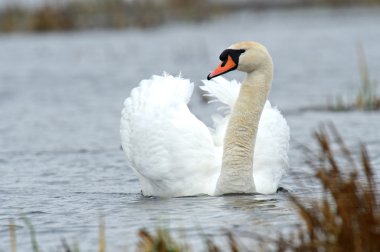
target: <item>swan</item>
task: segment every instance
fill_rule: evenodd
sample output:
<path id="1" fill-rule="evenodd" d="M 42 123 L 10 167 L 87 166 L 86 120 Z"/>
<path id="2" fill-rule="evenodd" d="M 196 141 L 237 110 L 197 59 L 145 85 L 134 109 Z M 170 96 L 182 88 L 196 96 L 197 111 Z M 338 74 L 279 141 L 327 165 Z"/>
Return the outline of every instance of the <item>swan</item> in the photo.
<path id="1" fill-rule="evenodd" d="M 278 183 L 288 167 L 289 129 L 286 121 L 277 108 L 272 107 L 267 97 L 271 88 L 273 73 L 273 63 L 270 55 L 264 46 L 256 42 L 247 41 L 234 44 L 220 54 L 221 64 L 208 75 L 201 88 L 217 101 L 225 105 L 227 113 L 213 115 L 214 128 L 210 129 L 194 115 L 190 111 L 187 105 L 193 92 L 193 85 L 189 80 L 165 74 L 141 81 L 138 87 L 133 88 L 130 95 L 125 101 L 121 119 L 120 131 L 122 146 L 130 166 L 136 174 L 140 182 L 143 195 L 148 196 L 169 197 L 192 196 L 204 194 L 214 196 L 229 194 L 254 193 L 271 194 L 277 191 Z M 229 81 L 219 76 L 235 69 L 246 73 L 246 78 L 242 84 L 235 81 Z"/>

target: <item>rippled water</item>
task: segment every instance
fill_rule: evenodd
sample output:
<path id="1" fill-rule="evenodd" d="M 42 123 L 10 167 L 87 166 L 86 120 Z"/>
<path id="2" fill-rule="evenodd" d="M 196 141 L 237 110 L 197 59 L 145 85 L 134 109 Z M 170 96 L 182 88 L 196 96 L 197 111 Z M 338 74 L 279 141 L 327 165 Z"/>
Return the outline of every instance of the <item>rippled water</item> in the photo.
<path id="1" fill-rule="evenodd" d="M 298 196 L 318 197 L 319 187 L 309 179 L 301 144 L 313 146 L 312 132 L 320 122 L 333 120 L 356 154 L 359 141 L 367 144 L 374 164 L 380 164 L 380 112 L 358 112 L 341 113 L 302 111 L 304 107 L 324 105 L 328 99 L 341 95 L 346 99 L 354 99 L 360 82 L 355 49 L 358 42 L 365 48 L 371 75 L 380 80 L 380 28 L 380 9 L 355 9 L 351 10 L 307 10 L 242 13 L 201 24 L 175 24 L 156 29 L 117 31 L 100 31 L 42 35 L 20 34 L 0 36 L 0 221 L 0 249 L 7 250 L 9 242 L 7 226 L 9 218 L 16 218 L 18 251 L 29 251 L 31 247 L 29 233 L 19 215 L 25 213 L 36 228 L 38 241 L 45 251 L 55 251 L 63 237 L 71 243 L 77 241 L 82 251 L 93 251 L 97 246 L 99 216 L 105 216 L 108 251 L 121 251 L 137 242 L 136 231 L 143 226 L 152 229 L 160 225 L 170 226 L 179 235 L 184 234 L 193 245 L 200 248 L 202 233 L 212 235 L 223 245 L 225 228 L 245 237 L 248 232 L 265 236 L 289 230 L 299 221 L 284 194 L 224 197 L 191 197 L 167 199 L 147 198 L 141 196 L 138 181 L 126 164 L 124 153 L 120 150 L 119 119 L 123 100 L 140 80 L 165 71 L 174 74 L 181 72 L 184 77 L 193 80 L 197 86 L 217 63 L 220 52 L 233 42 L 244 40 L 257 40 L 266 45 L 273 56 L 275 67 L 275 77 L 270 98 L 283 112 L 291 128 L 290 171 L 280 184 Z M 203 103 L 197 90 L 191 103 L 191 109 L 206 123 L 210 122 L 209 114 L 216 108 Z M 242 74 L 232 73 L 227 77 L 242 79 Z"/>

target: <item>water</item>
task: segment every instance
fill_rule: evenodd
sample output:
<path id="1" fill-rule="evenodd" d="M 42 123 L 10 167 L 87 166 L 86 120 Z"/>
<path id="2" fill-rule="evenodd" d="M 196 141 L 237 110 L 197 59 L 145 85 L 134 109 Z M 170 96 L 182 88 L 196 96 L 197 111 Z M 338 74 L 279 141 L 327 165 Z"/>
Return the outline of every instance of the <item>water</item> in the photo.
<path id="1" fill-rule="evenodd" d="M 56 251 L 62 237 L 71 244 L 78 242 L 82 251 L 93 251 L 97 248 L 99 217 L 105 216 L 108 251 L 124 251 L 124 247 L 136 245 L 138 228 L 146 227 L 151 230 L 160 225 L 169 226 L 179 236 L 184 235 L 196 248 L 201 248 L 201 233 L 210 234 L 222 245 L 226 228 L 244 237 L 249 233 L 266 236 L 290 230 L 300 221 L 284 194 L 228 197 L 193 197 L 166 199 L 146 198 L 141 195 L 138 181 L 126 164 L 124 153 L 120 150 L 119 121 L 123 100 L 140 80 L 165 71 L 174 74 L 181 72 L 184 77 L 192 80 L 198 85 L 217 64 L 220 52 L 234 42 L 242 40 L 257 40 L 266 45 L 273 56 L 275 67 L 275 76 L 270 100 L 282 110 L 291 128 L 290 173 L 281 181 L 282 186 L 299 196 L 318 197 L 320 187 L 310 180 L 301 144 L 313 146 L 312 133 L 321 122 L 333 121 L 354 151 L 358 153 L 357 143 L 362 142 L 368 146 L 374 165 L 380 165 L 380 112 L 357 112 L 341 113 L 302 111 L 304 107 L 324 105 L 328 100 L 342 94 L 346 100 L 354 99 L 360 83 L 356 57 L 356 44 L 361 43 L 365 50 L 372 77 L 379 79 L 380 9 L 356 9 L 352 10 L 300 10 L 242 13 L 200 24 L 174 24 L 156 29 L 117 31 L 101 31 L 66 33 L 0 35 L 0 42 L 0 232 L 0 249 L 8 250 L 9 241 L 7 228 L 8 218 L 14 218 L 17 225 L 17 241 L 19 251 L 31 251 L 29 232 L 20 217 L 23 212 L 31 220 L 37 232 L 37 239 L 44 251 Z M 191 108 L 205 123 L 210 123 L 209 116 L 216 107 L 203 103 L 197 90 L 191 102 Z M 231 73 L 226 77 L 243 79 L 240 73 Z"/>

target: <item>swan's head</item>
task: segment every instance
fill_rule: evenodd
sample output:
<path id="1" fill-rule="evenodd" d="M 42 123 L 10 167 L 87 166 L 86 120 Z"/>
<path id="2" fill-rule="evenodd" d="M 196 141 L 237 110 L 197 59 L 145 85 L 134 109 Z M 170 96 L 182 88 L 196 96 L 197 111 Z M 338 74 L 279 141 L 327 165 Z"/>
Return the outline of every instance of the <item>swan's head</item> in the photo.
<path id="1" fill-rule="evenodd" d="M 208 80 L 236 69 L 243 72 L 249 73 L 254 71 L 264 66 L 272 65 L 272 60 L 266 48 L 262 45 L 256 42 L 240 42 L 232 45 L 227 49 L 222 52 L 220 56 L 221 64 L 211 73 L 207 77 Z"/>

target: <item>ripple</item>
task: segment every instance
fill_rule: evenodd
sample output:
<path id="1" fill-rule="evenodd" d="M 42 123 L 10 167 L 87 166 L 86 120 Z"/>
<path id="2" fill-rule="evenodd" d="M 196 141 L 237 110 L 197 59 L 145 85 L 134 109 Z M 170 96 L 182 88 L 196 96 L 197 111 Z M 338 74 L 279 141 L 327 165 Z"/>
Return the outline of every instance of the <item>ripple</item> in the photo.
<path id="1" fill-rule="evenodd" d="M 264 19 L 260 15 L 245 13 L 202 24 L 173 25 L 149 31 L 99 31 L 42 35 L 24 34 L 0 39 L 0 58 L 7 60 L 0 62 L 0 80 L 7 76 L 6 81 L 0 82 L 0 101 L 1 105 L 0 164 L 1 185 L 0 244 L 7 243 L 6 227 L 9 217 L 14 217 L 18 228 L 22 228 L 21 212 L 30 219 L 37 233 L 39 243 L 59 246 L 62 237 L 79 241 L 81 251 L 91 251 L 98 238 L 99 216 L 105 217 L 108 251 L 116 251 L 114 244 L 136 244 L 138 238 L 135 234 L 139 228 L 146 227 L 151 230 L 162 224 L 176 231 L 184 230 L 190 241 L 198 239 L 201 233 L 209 234 L 216 238 L 225 239 L 225 230 L 242 233 L 252 230 L 265 237 L 291 228 L 300 221 L 284 192 L 273 195 L 251 195 L 182 197 L 167 199 L 142 196 L 138 178 L 127 165 L 124 154 L 120 149 L 119 122 L 122 102 L 139 80 L 164 70 L 174 74 L 182 71 L 185 78 L 191 78 L 197 86 L 206 74 L 204 66 L 213 65 L 217 59 L 210 56 L 218 54 L 230 41 L 220 30 L 232 31 L 231 37 L 244 37 L 253 24 L 259 24 L 266 29 L 255 29 L 255 39 L 265 42 L 270 50 L 277 66 L 272 90 L 270 96 L 272 103 L 282 109 L 291 129 L 291 138 L 289 155 L 290 171 L 280 184 L 292 194 L 305 199 L 319 197 L 323 188 L 313 180 L 313 173 L 305 163 L 306 156 L 302 146 L 313 146 L 312 134 L 320 122 L 333 121 L 348 141 L 347 146 L 353 149 L 354 156 L 360 154 L 359 141 L 366 142 L 374 165 L 380 163 L 379 144 L 380 113 L 303 111 L 302 107 L 323 105 L 332 93 L 343 94 L 357 89 L 356 83 L 357 65 L 346 63 L 355 61 L 355 38 L 360 37 L 368 52 L 368 64 L 374 75 L 379 67 L 380 16 L 376 13 L 335 11 L 306 10 L 275 12 Z M 215 106 L 202 104 L 196 91 L 190 105 L 196 116 L 211 125 L 210 115 L 215 112 Z M 30 238 L 25 229 L 18 237 L 18 251 L 30 251 Z M 187 59 L 179 61 L 177 54 L 188 48 Z M 230 77 L 243 78 L 239 73 L 231 73 Z M 200 59 L 205 61 L 201 64 L 193 64 Z M 321 44 L 327 37 L 330 42 Z M 166 45 L 158 50 L 156 45 Z M 129 50 L 138 46 L 139 50 Z"/>

